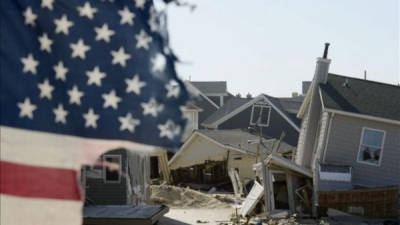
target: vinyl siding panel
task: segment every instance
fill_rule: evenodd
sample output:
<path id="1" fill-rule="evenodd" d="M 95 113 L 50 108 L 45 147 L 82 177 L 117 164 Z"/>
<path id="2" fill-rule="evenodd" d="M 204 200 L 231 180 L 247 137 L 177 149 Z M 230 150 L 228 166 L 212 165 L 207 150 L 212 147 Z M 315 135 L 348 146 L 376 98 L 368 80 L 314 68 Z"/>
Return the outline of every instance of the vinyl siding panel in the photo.
<path id="1" fill-rule="evenodd" d="M 325 162 L 335 164 L 348 165 L 353 167 L 353 184 L 368 187 L 374 187 L 396 185 L 400 185 L 400 126 L 386 123 L 375 122 L 370 120 L 366 120 L 357 118 L 344 116 L 336 114 L 333 119 L 329 140 L 326 151 Z M 386 135 L 382 155 L 381 154 L 382 160 L 380 166 L 369 165 L 357 162 L 361 135 L 363 127 L 367 127 L 386 131 Z"/>

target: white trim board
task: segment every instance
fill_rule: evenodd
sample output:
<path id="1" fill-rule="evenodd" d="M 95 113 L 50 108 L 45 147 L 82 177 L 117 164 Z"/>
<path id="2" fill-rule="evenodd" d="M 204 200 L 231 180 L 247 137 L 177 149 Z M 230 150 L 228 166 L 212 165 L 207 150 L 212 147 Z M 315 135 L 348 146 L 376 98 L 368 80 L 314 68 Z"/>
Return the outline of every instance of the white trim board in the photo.
<path id="1" fill-rule="evenodd" d="M 237 108 L 230 113 L 211 124 L 205 124 L 203 123 L 202 125 L 208 128 L 218 128 L 219 125 L 228 120 L 237 114 L 241 112 L 260 100 L 265 100 L 268 104 L 272 106 L 272 108 L 282 116 L 297 132 L 300 132 L 300 128 L 290 119 L 277 107 L 263 94 L 261 94 L 257 96 L 257 97 L 250 101 Z"/>
<path id="2" fill-rule="evenodd" d="M 348 112 L 334 109 L 326 108 L 323 105 L 323 109 L 324 111 L 333 113 L 346 116 L 359 118 L 369 120 L 386 123 L 397 125 L 400 125 L 400 121 L 396 120 L 381 118 L 382 117 L 371 116 L 363 114 L 355 113 Z"/>
<path id="3" fill-rule="evenodd" d="M 380 167 L 382 161 L 384 150 L 385 141 L 386 137 L 386 131 L 368 127 L 363 127 L 362 130 L 360 140 L 359 148 L 356 161 L 357 161 L 357 163 L 365 164 L 373 166 Z M 366 162 L 366 161 L 359 160 L 362 145 L 365 145 L 363 142 L 365 130 L 369 130 L 376 131 L 384 133 L 383 134 L 382 142 L 380 148 L 381 151 L 379 156 L 379 160 L 378 164 Z M 370 146 L 375 148 L 378 146 Z"/>

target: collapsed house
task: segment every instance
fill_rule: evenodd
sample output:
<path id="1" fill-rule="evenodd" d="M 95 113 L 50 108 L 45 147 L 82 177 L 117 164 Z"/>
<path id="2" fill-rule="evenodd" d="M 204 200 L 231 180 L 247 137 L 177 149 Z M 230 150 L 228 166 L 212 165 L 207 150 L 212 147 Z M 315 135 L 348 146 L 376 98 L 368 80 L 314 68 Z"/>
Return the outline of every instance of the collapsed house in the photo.
<path id="1" fill-rule="evenodd" d="M 364 216 L 377 217 L 396 217 L 399 200 L 398 196 L 400 181 L 400 87 L 393 85 L 328 73 L 331 60 L 327 58 L 328 45 L 326 45 L 324 56 L 317 59 L 316 69 L 313 81 L 297 116 L 302 119 L 301 128 L 294 162 L 287 161 L 286 164 L 277 165 L 293 174 L 302 174 L 298 172 L 303 170 L 308 172 L 294 181 L 289 191 L 289 198 L 296 195 L 295 190 L 303 185 L 313 192 L 299 197 L 303 204 L 306 199 L 309 203 L 306 207 L 312 208 L 313 214 L 317 215 L 330 207 Z M 276 166 L 277 159 L 282 160 L 279 156 L 272 155 L 266 161 L 267 171 L 273 171 Z M 273 212 L 273 200 L 267 200 L 270 212 Z M 266 188 L 272 193 L 276 192 L 272 184 Z M 271 183 L 275 176 L 271 175 L 266 183 Z M 300 204 L 295 198 L 295 204 Z"/>
<path id="2" fill-rule="evenodd" d="M 259 154 L 259 148 L 254 141 L 259 140 L 260 133 L 255 128 L 258 118 L 262 127 L 261 132 L 261 136 L 266 143 L 272 145 L 277 144 L 279 139 L 280 146 L 277 152 L 291 159 L 294 147 L 297 143 L 299 132 L 300 120 L 295 117 L 304 97 L 300 96 L 292 98 L 277 98 L 263 94 L 253 98 L 246 98 L 232 97 L 205 119 L 200 124 L 204 129 L 194 130 L 190 137 L 186 140 L 180 149 L 169 162 L 169 166 L 172 171 L 173 179 L 175 183 L 200 183 L 205 187 L 209 187 L 226 184 L 230 185 L 232 178 L 229 174 L 233 169 L 238 174 L 237 181 L 245 184 L 249 181 L 254 179 L 255 175 L 252 165 L 257 162 L 257 157 Z"/>
<path id="3" fill-rule="evenodd" d="M 248 141 L 257 140 L 259 137 L 247 131 L 238 129 L 231 130 L 196 130 L 169 162 L 169 166 L 172 171 L 173 179 L 175 183 L 200 184 L 206 189 L 226 185 L 231 186 L 231 181 L 228 175 L 229 171 L 233 170 L 237 172 L 239 177 L 239 181 L 244 185 L 255 178 L 255 174 L 252 168 L 252 164 L 256 163 L 259 152 L 258 146 Z M 294 147 L 282 142 L 277 152 L 284 154 L 292 153 Z M 272 146 L 278 140 L 274 139 L 264 139 L 264 142 Z"/>

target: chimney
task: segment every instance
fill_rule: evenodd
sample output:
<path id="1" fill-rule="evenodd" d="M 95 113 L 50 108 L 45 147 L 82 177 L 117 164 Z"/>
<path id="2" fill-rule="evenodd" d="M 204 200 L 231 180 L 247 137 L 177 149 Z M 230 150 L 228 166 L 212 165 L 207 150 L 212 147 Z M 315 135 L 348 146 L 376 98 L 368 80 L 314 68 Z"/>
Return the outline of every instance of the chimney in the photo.
<path id="1" fill-rule="evenodd" d="M 309 89 L 311 85 L 311 81 L 302 81 L 302 95 L 306 95 L 308 90 Z"/>
<path id="2" fill-rule="evenodd" d="M 322 59 L 321 57 L 317 58 L 316 69 L 314 78 L 315 78 L 318 83 L 326 83 L 327 81 L 328 76 L 329 68 L 331 61 L 328 57 L 329 43 L 325 43 L 325 47 Z"/>

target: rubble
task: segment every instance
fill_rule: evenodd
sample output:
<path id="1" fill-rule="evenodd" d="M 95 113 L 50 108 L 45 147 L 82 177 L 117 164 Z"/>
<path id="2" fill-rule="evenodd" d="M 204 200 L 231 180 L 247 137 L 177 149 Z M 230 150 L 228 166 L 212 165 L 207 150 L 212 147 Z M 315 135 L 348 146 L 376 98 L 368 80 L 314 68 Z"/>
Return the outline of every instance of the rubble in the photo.
<path id="1" fill-rule="evenodd" d="M 187 187 L 183 188 L 170 185 L 151 185 L 151 191 L 152 195 L 150 200 L 152 204 L 164 204 L 170 207 L 175 208 L 207 208 L 211 209 L 216 208 L 229 208 L 235 202 L 234 197 L 227 194 L 208 194 L 204 193 L 191 189 Z"/>

